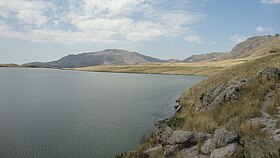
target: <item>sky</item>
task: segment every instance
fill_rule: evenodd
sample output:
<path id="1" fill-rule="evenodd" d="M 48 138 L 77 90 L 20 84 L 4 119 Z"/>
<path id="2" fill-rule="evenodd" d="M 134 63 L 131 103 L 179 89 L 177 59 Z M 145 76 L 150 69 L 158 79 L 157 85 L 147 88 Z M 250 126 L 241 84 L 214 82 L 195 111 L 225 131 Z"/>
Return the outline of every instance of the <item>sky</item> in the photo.
<path id="1" fill-rule="evenodd" d="M 19 64 L 36 61 L 49 61 L 56 60 L 67 55 L 98 51 L 106 49 L 124 49 L 130 51 L 134 51 L 146 55 L 163 59 L 183 59 L 195 54 L 230 51 L 236 44 L 243 41 L 252 36 L 256 36 L 280 33 L 280 0 L 0 0 L 0 63 L 17 63 Z"/>

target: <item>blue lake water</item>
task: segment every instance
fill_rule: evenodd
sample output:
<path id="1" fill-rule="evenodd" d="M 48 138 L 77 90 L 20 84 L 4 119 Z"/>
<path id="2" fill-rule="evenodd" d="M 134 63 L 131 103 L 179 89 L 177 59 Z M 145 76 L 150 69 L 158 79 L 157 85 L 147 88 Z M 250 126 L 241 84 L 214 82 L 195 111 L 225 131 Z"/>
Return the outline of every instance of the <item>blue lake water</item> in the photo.
<path id="1" fill-rule="evenodd" d="M 86 158 L 90 157 L 99 158 L 115 157 L 116 154 L 124 152 L 135 147 L 142 135 L 150 133 L 154 126 L 155 120 L 166 118 L 172 116 L 174 111 L 175 100 L 188 88 L 202 80 L 204 77 L 196 76 L 160 75 L 136 74 L 112 73 L 101 73 L 55 70 L 49 69 L 0 68 L 0 157 L 40 157 L 38 158 L 50 157 L 54 158 L 59 157 L 64 158 L 77 157 Z"/>

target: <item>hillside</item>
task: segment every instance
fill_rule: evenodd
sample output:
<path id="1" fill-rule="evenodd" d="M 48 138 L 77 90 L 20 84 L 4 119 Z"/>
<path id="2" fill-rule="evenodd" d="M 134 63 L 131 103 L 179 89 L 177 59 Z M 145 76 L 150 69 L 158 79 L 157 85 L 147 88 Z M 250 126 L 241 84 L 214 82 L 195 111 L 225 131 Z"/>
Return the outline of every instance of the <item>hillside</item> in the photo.
<path id="1" fill-rule="evenodd" d="M 165 62 L 159 63 L 143 63 L 135 65 L 107 65 L 95 66 L 76 68 L 70 68 L 73 70 L 85 71 L 102 72 L 111 72 L 136 73 L 159 74 L 168 74 L 191 75 L 201 75 L 208 76 L 214 73 L 218 72 L 227 68 L 263 57 L 274 53 L 280 50 L 280 39 L 278 36 L 274 37 L 266 36 L 261 37 L 253 37 L 249 39 L 248 38 L 249 42 L 242 42 L 233 48 L 233 53 L 217 53 L 207 54 L 200 56 L 193 56 L 193 58 L 189 58 L 188 61 L 194 61 L 192 62 L 179 62 L 163 63 Z M 246 56 L 244 52 L 241 58 L 241 56 L 234 58 L 227 58 L 232 54 L 238 50 L 242 50 L 249 47 L 253 49 L 246 54 Z M 258 39 L 262 38 L 266 39 L 260 41 L 271 41 L 260 44 L 256 47 L 250 46 L 251 44 L 253 42 L 250 42 L 252 39 Z M 226 59 L 222 59 L 225 54 L 227 57 Z M 206 58 L 207 60 L 198 61 Z M 247 43 L 249 46 L 246 46 Z"/>
<path id="2" fill-rule="evenodd" d="M 20 65 L 15 64 L 11 63 L 7 64 L 0 64 L 0 67 L 19 67 Z"/>
<path id="3" fill-rule="evenodd" d="M 180 97 L 179 104 L 181 107 L 174 116 L 166 120 L 160 121 L 156 124 L 155 132 L 138 147 L 136 151 L 121 155 L 124 157 L 163 157 L 174 158 L 203 157 L 207 158 L 222 157 L 220 158 L 233 157 L 257 158 L 266 157 L 275 158 L 280 156 L 280 93 L 280 50 L 276 50 L 275 47 L 269 47 L 268 44 L 253 50 L 250 54 L 254 55 L 259 54 L 263 55 L 255 58 L 251 57 L 243 63 L 231 66 L 211 75 L 200 83 L 191 88 Z"/>
<path id="4" fill-rule="evenodd" d="M 270 51 L 274 51 L 278 49 L 280 49 L 280 38 L 279 34 L 277 34 L 273 36 L 268 35 L 266 36 L 256 36 L 249 38 L 245 41 L 238 44 L 228 53 L 212 53 L 193 55 L 183 60 L 185 62 L 195 62 L 209 60 L 213 60 L 211 61 L 218 60 L 222 60 L 237 59 L 254 56 L 252 57 L 261 56 L 269 53 L 269 51 L 264 49 L 262 50 L 259 48 L 269 48 Z"/>
<path id="5" fill-rule="evenodd" d="M 109 49 L 97 52 L 85 53 L 74 55 L 69 55 L 60 59 L 56 61 L 48 62 L 44 63 L 38 62 L 24 64 L 23 66 L 30 67 L 41 67 L 58 68 L 62 68 L 83 67 L 89 66 L 104 65 L 131 65 L 140 63 L 153 62 L 162 62 L 162 60 L 143 55 L 135 52 L 131 52 L 124 50 L 110 49 Z"/>
<path id="6" fill-rule="evenodd" d="M 207 60 L 210 60 L 224 55 L 228 53 L 225 52 L 216 53 L 218 52 L 212 52 L 214 53 L 201 54 L 197 55 L 193 55 L 183 60 L 183 62 L 195 62 Z"/>

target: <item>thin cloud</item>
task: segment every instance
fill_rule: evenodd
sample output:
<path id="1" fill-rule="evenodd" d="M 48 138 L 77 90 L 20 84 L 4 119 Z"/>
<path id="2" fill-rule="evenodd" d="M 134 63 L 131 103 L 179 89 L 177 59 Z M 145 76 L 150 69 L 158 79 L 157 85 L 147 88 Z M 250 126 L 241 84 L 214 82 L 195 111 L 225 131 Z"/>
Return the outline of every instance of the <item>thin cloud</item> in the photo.
<path id="1" fill-rule="evenodd" d="M 198 35 L 189 35 L 185 37 L 185 39 L 187 42 L 199 44 L 203 43 L 202 38 Z"/>
<path id="2" fill-rule="evenodd" d="M 259 33 L 273 33 L 273 29 L 269 27 L 265 27 L 259 26 L 254 29 Z"/>
<path id="3" fill-rule="evenodd" d="M 270 4 L 280 4 L 280 0 L 261 0 L 261 3 Z"/>
<path id="4" fill-rule="evenodd" d="M 243 36 L 238 34 L 234 34 L 230 39 L 236 44 L 240 43 L 244 41 L 248 38 L 247 36 Z"/>

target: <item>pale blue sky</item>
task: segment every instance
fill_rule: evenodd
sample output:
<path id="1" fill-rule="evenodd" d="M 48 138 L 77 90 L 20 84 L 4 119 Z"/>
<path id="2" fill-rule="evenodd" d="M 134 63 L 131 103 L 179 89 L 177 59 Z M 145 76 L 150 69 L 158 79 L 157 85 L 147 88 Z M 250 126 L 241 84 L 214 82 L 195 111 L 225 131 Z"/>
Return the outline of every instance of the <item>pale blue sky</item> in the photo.
<path id="1" fill-rule="evenodd" d="M 230 51 L 235 44 L 242 41 L 251 36 L 273 34 L 280 32 L 280 0 L 171 0 L 62 0 L 0 0 L 0 63 L 23 63 L 35 61 L 49 61 L 58 59 L 69 54 L 77 54 L 83 52 L 89 52 L 112 48 L 124 49 L 163 59 L 175 58 L 179 59 L 183 59 L 191 55 L 216 51 Z"/>

